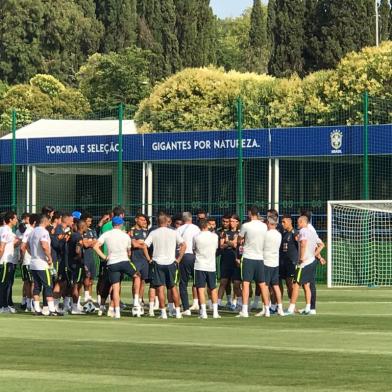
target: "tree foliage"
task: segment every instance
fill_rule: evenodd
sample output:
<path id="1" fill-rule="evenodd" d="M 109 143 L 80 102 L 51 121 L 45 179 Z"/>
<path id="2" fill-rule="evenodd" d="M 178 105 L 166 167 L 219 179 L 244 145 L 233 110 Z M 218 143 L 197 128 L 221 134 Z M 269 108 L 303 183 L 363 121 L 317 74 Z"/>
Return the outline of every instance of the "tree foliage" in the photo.
<path id="1" fill-rule="evenodd" d="M 305 6 L 303 0 L 275 0 L 274 15 L 275 21 L 271 33 L 273 37 L 273 45 L 268 68 L 271 74 L 279 77 L 291 75 L 295 73 L 302 76 L 304 72 L 304 61 L 303 57 L 304 41 L 304 26 Z"/>
<path id="2" fill-rule="evenodd" d="M 226 18 L 217 20 L 217 41 L 216 62 L 219 67 L 224 67 L 225 71 L 234 70 L 243 72 L 247 71 L 246 57 L 247 53 L 249 29 L 250 29 L 250 9 L 248 9 L 240 16 L 236 18 Z"/>
<path id="3" fill-rule="evenodd" d="M 73 82 L 75 73 L 88 56 L 98 50 L 103 31 L 102 25 L 96 18 L 92 8 L 87 7 L 86 1 L 60 0 L 3 0 L 0 4 L 0 79 L 13 84 L 26 82 L 34 75 L 38 73 L 49 73 L 66 82 Z"/>
<path id="4" fill-rule="evenodd" d="M 135 44 L 136 40 L 136 0 L 94 0 L 97 18 L 104 25 L 104 33 L 100 42 L 100 52 L 104 53 L 108 53 L 112 51 L 120 51 Z"/>
<path id="5" fill-rule="evenodd" d="M 98 111 L 113 107 L 121 103 L 126 104 L 135 110 L 139 101 L 148 95 L 150 88 L 148 74 L 148 57 L 149 53 L 133 46 L 120 53 L 112 52 L 108 54 L 95 54 L 89 58 L 87 62 L 80 70 L 77 76 L 80 89 L 83 94 L 89 101 L 93 111 Z"/>
<path id="6" fill-rule="evenodd" d="M 175 0 L 176 14 L 176 28 L 179 47 L 179 53 L 183 67 L 191 67 L 195 65 L 196 59 L 196 39 L 198 31 L 197 11 L 198 5 L 197 0 Z"/>
<path id="7" fill-rule="evenodd" d="M 343 2 L 339 0 L 319 0 L 313 1 L 314 13 L 310 14 L 310 18 L 316 18 L 317 22 L 313 31 L 313 37 L 310 42 L 310 50 L 313 54 L 313 63 L 306 65 L 309 70 L 321 69 L 330 69 L 335 67 L 341 58 L 349 52 L 356 51 L 375 42 L 374 0 L 347 0 Z"/>
<path id="8" fill-rule="evenodd" d="M 361 106 L 364 91 L 368 91 L 371 96 L 392 100 L 392 42 L 385 42 L 378 48 L 370 47 L 356 53 L 352 52 L 342 59 L 335 70 L 323 70 L 312 73 L 302 79 L 295 75 L 288 78 L 275 78 L 265 75 L 259 75 L 250 73 L 226 72 L 222 69 L 210 68 L 187 69 L 173 76 L 155 87 L 149 97 L 142 101 L 136 116 L 137 123 L 141 131 L 147 132 L 216 129 L 228 129 L 234 127 L 233 109 L 236 98 L 241 95 L 245 101 L 245 126 L 250 128 L 315 125 L 346 124 L 359 123 L 362 115 Z M 383 113 L 381 109 L 377 109 L 377 118 L 390 119 L 390 113 Z"/>
<path id="9" fill-rule="evenodd" d="M 17 112 L 18 126 L 22 126 L 40 118 L 83 118 L 90 110 L 90 105 L 84 96 L 78 91 L 67 87 L 50 75 L 37 75 L 31 79 L 29 84 L 21 84 L 13 86 L 8 89 L 0 100 L 0 130 L 8 130 L 11 122 L 11 113 L 14 108 Z"/>
<path id="10" fill-rule="evenodd" d="M 380 37 L 380 41 L 385 41 L 389 39 L 390 37 L 390 20 L 391 9 L 389 0 L 381 0 L 379 5 L 380 25 L 380 33 L 379 31 Z"/>
<path id="11" fill-rule="evenodd" d="M 267 32 L 266 27 L 267 17 L 264 11 L 260 0 L 254 0 L 254 2 L 250 17 L 250 25 L 248 37 L 247 60 L 247 70 L 253 72 L 266 73 L 269 56 L 267 41 Z"/>

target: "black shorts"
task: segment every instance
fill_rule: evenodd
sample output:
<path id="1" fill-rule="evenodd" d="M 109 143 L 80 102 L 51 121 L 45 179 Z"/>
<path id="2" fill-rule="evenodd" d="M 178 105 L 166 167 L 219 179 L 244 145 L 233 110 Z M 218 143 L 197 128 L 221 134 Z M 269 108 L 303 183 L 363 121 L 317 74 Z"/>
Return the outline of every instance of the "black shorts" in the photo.
<path id="1" fill-rule="evenodd" d="M 279 266 L 275 267 L 272 267 L 264 266 L 265 280 L 266 285 L 270 286 L 271 285 L 278 285 L 279 283 Z"/>
<path id="2" fill-rule="evenodd" d="M 34 295 L 39 295 L 42 289 L 45 294 L 46 297 L 50 297 L 53 296 L 52 283 L 52 277 L 48 268 L 44 270 L 33 270 L 31 271 L 34 283 L 34 287 L 33 292 Z"/>
<path id="3" fill-rule="evenodd" d="M 302 268 L 298 266 L 295 273 L 294 282 L 299 284 L 302 285 L 312 282 L 314 279 L 315 269 L 317 265 L 316 262 L 314 262 Z"/>
<path id="4" fill-rule="evenodd" d="M 132 262 L 128 261 L 124 261 L 116 263 L 107 265 L 109 280 L 111 284 L 119 283 L 121 280 L 123 275 L 127 275 L 132 278 L 137 272 L 137 270 L 135 266 Z"/>
<path id="5" fill-rule="evenodd" d="M 96 264 L 94 259 L 92 258 L 93 259 L 84 260 L 84 264 L 86 268 L 85 271 L 86 275 L 85 276 L 90 278 L 93 279 L 96 277 Z"/>
<path id="6" fill-rule="evenodd" d="M 220 278 L 223 279 L 232 279 L 234 274 L 235 268 L 235 259 L 236 258 L 232 259 L 225 257 L 226 258 L 221 257 L 220 262 Z"/>
<path id="7" fill-rule="evenodd" d="M 153 261 L 152 264 L 152 284 L 154 287 L 165 286 L 170 289 L 175 286 L 178 282 L 178 267 L 176 262 L 169 265 L 160 265 Z"/>
<path id="8" fill-rule="evenodd" d="M 33 283 L 33 277 L 29 266 L 27 265 L 22 265 L 21 268 L 21 273 L 23 282 L 32 283 Z"/>
<path id="9" fill-rule="evenodd" d="M 289 261 L 287 262 L 283 262 L 283 264 L 280 264 L 279 269 L 279 276 L 283 281 L 283 279 L 294 278 L 296 270 L 296 265 Z"/>
<path id="10" fill-rule="evenodd" d="M 77 284 L 82 283 L 86 275 L 85 274 L 85 270 L 84 265 L 80 265 L 78 264 L 76 265 L 72 265 L 70 266 L 68 275 L 69 279 L 69 283 L 75 285 L 73 284 Z"/>
<path id="11" fill-rule="evenodd" d="M 149 279 L 149 263 L 146 261 L 148 260 L 133 260 L 133 264 L 135 265 L 137 271 L 140 273 L 141 279 L 145 281 Z"/>
<path id="12" fill-rule="evenodd" d="M 59 261 L 57 260 L 53 262 L 54 269 L 56 270 L 57 274 L 57 281 L 62 281 L 60 282 L 68 281 L 69 279 L 67 272 L 67 269 L 64 261 Z"/>
<path id="13" fill-rule="evenodd" d="M 232 279 L 233 283 L 235 281 L 242 281 L 241 274 L 241 267 L 236 264 L 235 265 L 233 272 Z"/>
<path id="14" fill-rule="evenodd" d="M 243 258 L 241 262 L 241 276 L 243 281 L 250 282 L 255 281 L 256 283 L 260 283 L 265 282 L 264 269 L 264 264 L 263 260 L 258 260 Z"/>
<path id="15" fill-rule="evenodd" d="M 194 285 L 198 288 L 203 288 L 207 285 L 208 289 L 212 290 L 216 288 L 217 285 L 216 280 L 217 282 L 216 272 L 209 272 L 205 271 L 195 270 Z"/>

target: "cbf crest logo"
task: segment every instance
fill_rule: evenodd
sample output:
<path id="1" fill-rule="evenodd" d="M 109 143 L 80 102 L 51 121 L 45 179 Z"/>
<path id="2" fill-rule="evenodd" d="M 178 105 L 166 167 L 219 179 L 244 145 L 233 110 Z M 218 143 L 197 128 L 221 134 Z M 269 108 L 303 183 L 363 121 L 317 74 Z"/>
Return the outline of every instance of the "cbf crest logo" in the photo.
<path id="1" fill-rule="evenodd" d="M 341 146 L 342 148 L 343 137 L 343 133 L 339 130 L 336 129 L 331 132 L 330 135 L 331 146 L 333 149 L 331 152 L 331 153 L 336 154 L 340 154 L 342 153 Z"/>

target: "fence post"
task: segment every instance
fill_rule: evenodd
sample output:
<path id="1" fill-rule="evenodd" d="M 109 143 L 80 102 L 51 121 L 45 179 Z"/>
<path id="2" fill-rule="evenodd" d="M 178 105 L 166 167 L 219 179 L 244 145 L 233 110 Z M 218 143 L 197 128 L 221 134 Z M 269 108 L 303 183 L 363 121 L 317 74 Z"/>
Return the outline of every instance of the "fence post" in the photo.
<path id="1" fill-rule="evenodd" d="M 123 109 L 123 105 L 121 102 L 118 109 L 119 128 L 118 139 L 118 155 L 117 178 L 117 205 L 123 205 L 123 116 L 124 112 Z"/>
<path id="2" fill-rule="evenodd" d="M 368 124 L 369 118 L 368 120 L 369 106 L 369 98 L 368 93 L 366 90 L 363 97 L 363 120 L 364 124 L 363 141 L 363 193 L 362 197 L 365 201 L 369 199 L 369 173 L 368 150 Z"/>
<path id="3" fill-rule="evenodd" d="M 244 186 L 243 163 L 243 153 L 242 138 L 243 116 L 243 102 L 240 96 L 239 98 L 238 96 L 236 108 L 237 120 L 238 142 L 238 148 L 237 171 L 238 175 L 237 188 L 237 212 L 239 216 L 241 221 L 244 219 Z"/>
<path id="4" fill-rule="evenodd" d="M 16 163 L 16 111 L 14 108 L 12 111 L 12 169 L 11 167 L 12 173 L 12 195 L 11 200 L 12 210 L 16 210 L 17 199 L 16 198 L 17 187 L 16 180 L 17 180 L 16 175 L 16 168 L 17 170 Z"/>

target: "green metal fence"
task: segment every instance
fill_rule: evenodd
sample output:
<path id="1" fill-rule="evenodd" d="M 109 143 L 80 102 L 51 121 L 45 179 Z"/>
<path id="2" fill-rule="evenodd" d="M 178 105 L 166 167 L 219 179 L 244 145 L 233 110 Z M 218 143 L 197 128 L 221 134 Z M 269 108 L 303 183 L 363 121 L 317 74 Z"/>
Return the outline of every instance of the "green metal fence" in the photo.
<path id="1" fill-rule="evenodd" d="M 187 161 L 157 161 L 151 162 L 123 161 L 123 136 L 128 132 L 129 122 L 135 114 L 122 105 L 104 112 L 89 114 L 84 120 L 111 120 L 117 122 L 118 150 L 117 162 L 104 163 L 92 160 L 82 164 L 75 164 L 23 166 L 17 164 L 17 142 L 19 125 L 17 109 L 12 112 L 12 165 L 0 166 L 0 209 L 14 208 L 19 212 L 39 210 L 44 203 L 62 210 L 80 209 L 89 211 L 98 216 L 115 205 L 123 205 L 130 217 L 141 211 L 153 216 L 160 210 L 165 210 L 173 214 L 186 210 L 204 209 L 219 219 L 223 214 L 236 212 L 243 219 L 246 205 L 257 204 L 264 210 L 275 207 L 281 213 L 298 214 L 300 208 L 306 208 L 313 212 L 313 223 L 324 238 L 326 234 L 326 204 L 328 200 L 371 199 L 390 199 L 392 188 L 392 155 L 370 155 L 368 149 L 369 127 L 374 124 L 392 124 L 392 102 L 376 97 L 370 97 L 365 93 L 349 107 L 323 113 L 308 113 L 302 109 L 295 113 L 287 113 L 287 121 L 278 120 L 273 108 L 260 104 L 257 108 L 247 106 L 245 100 L 239 97 L 229 110 L 223 110 L 226 120 L 231 112 L 230 128 L 237 130 L 238 146 L 236 159 L 213 160 L 195 159 Z M 242 139 L 244 129 L 262 128 L 275 129 L 283 125 L 296 127 L 338 125 L 360 125 L 363 130 L 363 153 L 355 156 L 325 157 L 250 158 L 244 158 Z M 167 131 L 163 120 L 154 124 L 154 132 Z M 380 144 L 391 143 L 392 137 L 387 140 L 378 140 Z M 320 278 L 324 277 L 324 271 L 320 271 Z"/>

